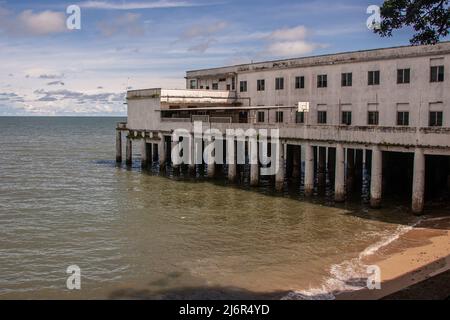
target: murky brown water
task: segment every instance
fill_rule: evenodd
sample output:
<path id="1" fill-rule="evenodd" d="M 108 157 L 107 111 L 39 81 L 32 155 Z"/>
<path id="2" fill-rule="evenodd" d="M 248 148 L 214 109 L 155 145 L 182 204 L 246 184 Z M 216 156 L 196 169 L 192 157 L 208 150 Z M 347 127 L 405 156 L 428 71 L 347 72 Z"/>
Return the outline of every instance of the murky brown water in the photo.
<path id="1" fill-rule="evenodd" d="M 381 211 L 368 210 L 358 203 L 340 208 L 325 206 L 319 198 L 315 202 L 304 202 L 296 190 L 284 196 L 273 193 L 269 185 L 258 189 L 228 186 L 222 181 L 187 180 L 177 181 L 173 178 L 141 172 L 138 161 L 132 170 L 114 166 L 115 124 L 118 118 L 0 118 L 0 298 L 116 298 L 139 297 L 239 297 L 244 294 L 257 296 L 262 293 L 274 293 L 283 297 L 289 290 L 305 290 L 318 287 L 335 274 L 330 274 L 331 266 L 353 259 L 368 247 L 400 231 L 399 226 L 416 221 L 400 207 L 395 206 Z M 75 292 L 66 290 L 66 267 L 78 264 L 82 273 L 82 290 Z M 135 158 L 139 158 L 137 146 Z"/>

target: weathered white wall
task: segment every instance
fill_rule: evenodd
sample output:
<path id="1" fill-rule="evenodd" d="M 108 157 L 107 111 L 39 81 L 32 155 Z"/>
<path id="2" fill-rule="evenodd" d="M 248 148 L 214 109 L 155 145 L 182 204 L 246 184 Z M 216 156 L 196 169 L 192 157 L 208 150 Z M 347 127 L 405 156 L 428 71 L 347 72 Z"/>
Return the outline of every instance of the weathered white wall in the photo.
<path id="1" fill-rule="evenodd" d="M 317 109 L 327 110 L 328 124 L 336 125 L 340 123 L 341 110 L 352 111 L 352 125 L 367 125 L 367 111 L 379 110 L 379 126 L 396 126 L 397 111 L 410 111 L 410 127 L 428 127 L 429 110 L 435 108 L 444 110 L 444 127 L 450 127 L 450 43 L 448 42 L 434 46 L 405 47 L 300 59 L 271 62 L 188 72 L 187 79 L 206 77 L 203 81 L 216 82 L 213 75 L 236 72 L 236 88 L 239 97 L 250 98 L 252 106 L 273 106 L 277 105 L 294 106 L 300 101 L 309 101 L 311 105 L 308 124 L 317 124 Z M 445 65 L 445 82 L 430 83 L 430 69 L 431 65 Z M 397 69 L 411 68 L 410 84 L 397 84 Z M 368 71 L 381 70 L 380 85 L 368 86 Z M 353 85 L 349 87 L 341 87 L 341 73 L 353 72 Z M 328 74 L 328 88 L 317 88 L 317 76 L 321 74 Z M 295 89 L 295 76 L 305 76 L 305 89 Z M 275 90 L 275 81 L 276 77 L 284 77 L 285 90 Z M 265 79 L 265 91 L 258 92 L 256 87 L 258 79 Z M 239 92 L 239 81 L 247 81 L 248 92 L 244 93 Z M 227 80 L 231 82 L 231 74 Z"/>
<path id="2" fill-rule="evenodd" d="M 128 100 L 128 111 L 127 128 L 138 130 L 155 130 L 159 127 L 160 121 L 160 112 L 156 111 L 160 109 L 160 98 L 143 98 L 141 99 L 136 99 Z"/>
<path id="3" fill-rule="evenodd" d="M 249 111 L 251 124 L 206 124 L 220 129 L 253 127 L 270 128 L 278 127 L 282 138 L 315 141 L 366 144 L 377 144 L 383 146 L 409 148 L 416 146 L 431 148 L 447 153 L 450 147 L 450 41 L 436 46 L 406 47 L 273 62 L 188 72 L 187 83 L 193 78 L 202 77 L 200 81 L 217 81 L 226 74 L 227 80 L 223 84 L 229 83 L 232 77 L 236 77 L 236 93 L 200 90 L 175 90 L 153 89 L 128 92 L 128 128 L 132 130 L 158 130 L 169 132 L 174 129 L 181 128 L 192 130 L 192 124 L 176 120 L 162 121 L 159 110 L 173 103 L 198 102 L 199 106 L 205 102 L 204 97 L 213 97 L 209 101 L 217 106 L 215 99 L 233 99 L 234 94 L 239 99 L 250 99 L 250 106 L 289 106 L 293 108 L 280 108 L 284 113 L 284 123 L 275 125 L 275 109 L 268 110 L 260 107 L 266 113 L 264 124 L 256 124 L 256 110 Z M 300 101 L 310 101 L 311 107 L 305 125 L 295 123 L 295 105 Z M 426 129 L 430 110 L 444 112 L 444 121 L 443 128 Z M 431 65 L 445 65 L 445 82 L 430 83 L 430 69 Z M 405 128 L 396 126 L 397 110 L 410 111 L 410 126 Z M 411 68 L 410 84 L 397 84 L 397 69 Z M 368 71 L 381 70 L 380 85 L 370 87 L 367 82 Z M 367 126 L 367 112 L 379 110 L 379 126 L 371 127 Z M 339 126 L 341 111 L 352 111 L 352 125 L 348 127 Z M 341 73 L 353 72 L 353 85 L 349 87 L 341 87 Z M 317 125 L 317 110 L 327 110 L 328 125 Z M 328 88 L 317 88 L 317 78 L 319 74 L 328 74 Z M 295 89 L 295 76 L 305 76 L 305 89 Z M 284 77 L 284 90 L 275 91 L 275 81 L 276 77 Z M 239 93 L 239 83 L 242 79 L 248 81 L 248 93 Z M 257 92 L 256 87 L 257 79 L 265 79 L 265 91 Z"/>

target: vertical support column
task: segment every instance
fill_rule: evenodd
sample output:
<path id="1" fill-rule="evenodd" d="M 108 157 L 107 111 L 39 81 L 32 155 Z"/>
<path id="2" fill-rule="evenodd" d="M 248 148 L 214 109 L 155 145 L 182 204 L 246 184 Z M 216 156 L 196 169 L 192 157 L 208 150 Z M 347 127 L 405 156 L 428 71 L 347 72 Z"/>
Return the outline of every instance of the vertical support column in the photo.
<path id="1" fill-rule="evenodd" d="M 342 145 L 343 144 L 338 144 L 336 147 L 336 157 L 335 180 L 335 201 L 337 202 L 341 202 L 345 201 L 345 150 Z"/>
<path id="2" fill-rule="evenodd" d="M 178 141 L 174 140 L 172 135 L 170 141 L 171 141 L 169 146 L 170 152 L 170 156 L 169 163 L 171 163 L 172 167 L 172 168 L 177 170 L 181 169 L 181 165 L 178 163 L 182 161 L 181 160 L 180 151 L 181 153 L 181 145 L 180 140 L 184 138 L 180 137 L 178 139 Z"/>
<path id="3" fill-rule="evenodd" d="M 286 152 L 285 156 L 286 160 L 286 169 L 285 174 L 288 178 L 292 177 L 293 173 L 293 165 L 294 159 L 293 161 L 294 155 L 294 146 L 289 144 L 286 144 Z"/>
<path id="4" fill-rule="evenodd" d="M 312 196 L 314 191 L 314 150 L 312 145 L 309 144 L 305 146 L 305 181 L 304 185 L 305 195 L 308 196 Z"/>
<path id="5" fill-rule="evenodd" d="M 414 214 L 420 214 L 423 212 L 424 206 L 425 178 L 425 156 L 422 148 L 416 148 L 414 156 L 414 168 L 413 179 L 412 210 Z"/>
<path id="6" fill-rule="evenodd" d="M 141 167 L 144 168 L 148 167 L 148 166 L 151 161 L 151 152 L 148 144 L 147 144 L 145 139 L 142 139 L 141 150 Z"/>
<path id="7" fill-rule="evenodd" d="M 276 175 L 276 190 L 278 191 L 282 191 L 284 186 L 285 172 L 285 144 L 283 144 L 280 140 L 277 144 L 273 145 L 275 148 L 272 149 L 278 148 L 275 151 L 278 158 L 278 169 Z"/>
<path id="8" fill-rule="evenodd" d="M 215 159 L 210 159 L 211 155 L 209 152 L 207 155 L 208 159 L 207 160 L 207 174 L 208 178 L 214 178 L 215 176 L 216 170 Z M 215 141 L 208 141 L 208 145 L 207 148 L 211 148 L 215 143 Z M 214 149 L 214 153 L 216 152 Z"/>
<path id="9" fill-rule="evenodd" d="M 195 175 L 196 173 L 196 144 L 195 137 L 192 133 L 189 138 L 190 139 L 189 144 L 190 142 L 190 146 L 189 153 L 190 151 L 189 158 L 190 162 L 188 168 L 190 176 L 191 175 Z"/>
<path id="10" fill-rule="evenodd" d="M 132 140 L 130 135 L 128 135 L 126 139 L 126 164 L 127 166 L 131 166 L 132 164 Z"/>
<path id="11" fill-rule="evenodd" d="M 165 138 L 163 134 L 160 134 L 160 141 L 158 144 L 158 150 L 159 160 L 160 170 L 164 170 L 166 165 L 166 147 Z"/>
<path id="12" fill-rule="evenodd" d="M 382 188 L 382 152 L 378 146 L 374 146 L 372 152 L 372 163 L 371 176 L 370 199 L 370 203 L 371 207 L 375 208 L 379 208 L 381 206 Z"/>
<path id="13" fill-rule="evenodd" d="M 122 161 L 122 134 L 121 130 L 116 130 L 116 163 L 121 163 Z"/>
<path id="14" fill-rule="evenodd" d="M 258 186 L 259 182 L 259 172 L 258 151 L 258 142 L 257 137 L 251 137 L 249 141 L 249 147 L 248 149 L 250 153 L 249 157 L 250 161 L 250 185 L 253 186 Z"/>
<path id="15" fill-rule="evenodd" d="M 151 143 L 153 144 L 151 144 L 152 148 L 152 162 L 157 161 L 158 161 L 158 144 Z"/>
<path id="16" fill-rule="evenodd" d="M 353 190 L 353 189 L 355 178 L 355 150 L 353 149 L 347 149 L 347 175 L 346 180 L 347 178 L 347 190 L 350 194 Z"/>
<path id="17" fill-rule="evenodd" d="M 326 147 L 318 147 L 318 184 L 319 190 L 323 191 L 326 186 L 326 176 L 327 156 L 327 151 Z"/>
<path id="18" fill-rule="evenodd" d="M 299 178 L 300 176 L 300 165 L 301 151 L 301 147 L 296 145 L 294 146 L 293 147 L 293 166 L 292 177 L 295 178 Z"/>
<path id="19" fill-rule="evenodd" d="M 233 136 L 233 138 L 227 139 L 227 152 L 226 156 L 228 167 L 228 180 L 232 182 L 235 182 L 237 177 L 236 150 L 236 141 L 235 141 Z"/>

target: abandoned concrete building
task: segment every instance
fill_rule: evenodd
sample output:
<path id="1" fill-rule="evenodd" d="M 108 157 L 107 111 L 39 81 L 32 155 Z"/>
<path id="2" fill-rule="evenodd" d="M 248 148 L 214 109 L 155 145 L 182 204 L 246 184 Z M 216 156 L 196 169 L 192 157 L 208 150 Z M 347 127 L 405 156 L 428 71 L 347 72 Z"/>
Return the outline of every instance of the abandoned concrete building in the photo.
<path id="1" fill-rule="evenodd" d="M 144 167 L 154 160 L 163 168 L 170 158 L 172 130 L 182 128 L 192 132 L 195 121 L 202 121 L 204 127 L 220 129 L 224 133 L 227 128 L 279 128 L 281 144 L 279 156 L 283 165 L 274 178 L 278 186 L 283 189 L 283 182 L 300 177 L 306 196 L 311 195 L 317 184 L 323 184 L 325 171 L 330 176 L 336 202 L 343 201 L 367 180 L 371 206 L 377 207 L 381 205 L 383 195 L 401 190 L 408 193 L 412 200 L 412 212 L 423 213 L 426 197 L 433 198 L 450 189 L 450 41 L 431 46 L 407 46 L 257 63 L 186 72 L 186 89 L 150 89 L 129 91 L 127 95 L 128 121 L 117 125 L 117 161 L 122 162 L 122 131 L 126 134 L 126 162 L 132 164 L 132 142 L 139 139 L 142 144 L 141 160 Z M 250 167 L 250 184 L 257 185 L 260 178 L 258 165 Z M 236 163 L 225 166 L 229 180 L 236 180 Z M 209 165 L 207 176 L 215 176 L 217 168 Z"/>

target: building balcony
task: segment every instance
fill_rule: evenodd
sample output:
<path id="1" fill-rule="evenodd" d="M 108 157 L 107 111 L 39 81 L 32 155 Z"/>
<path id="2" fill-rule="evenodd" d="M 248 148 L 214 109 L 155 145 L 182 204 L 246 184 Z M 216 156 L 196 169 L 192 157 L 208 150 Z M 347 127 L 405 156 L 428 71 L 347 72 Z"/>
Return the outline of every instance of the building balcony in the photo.
<path id="1" fill-rule="evenodd" d="M 242 105 L 246 100 L 237 99 L 236 92 L 232 91 L 204 90 L 173 89 L 167 89 L 155 88 L 157 89 L 133 90 L 127 92 L 127 100 L 148 99 L 158 99 L 161 105 L 161 109 L 169 109 L 171 105 L 179 105 L 183 106 L 190 105 L 198 106 L 211 105 L 221 105 L 219 106 L 227 105 L 231 106 Z"/>

